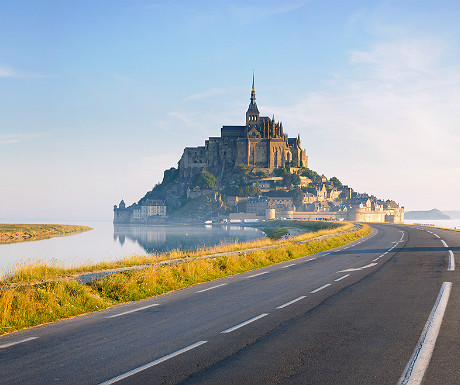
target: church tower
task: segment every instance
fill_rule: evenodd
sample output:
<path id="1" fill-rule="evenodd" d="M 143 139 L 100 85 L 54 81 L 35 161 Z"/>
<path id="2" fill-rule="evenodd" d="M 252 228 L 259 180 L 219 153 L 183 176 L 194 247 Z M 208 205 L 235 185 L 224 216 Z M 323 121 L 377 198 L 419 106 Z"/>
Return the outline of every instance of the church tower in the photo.
<path id="1" fill-rule="evenodd" d="M 259 111 L 257 107 L 255 94 L 254 81 L 254 69 L 253 72 L 253 79 L 251 95 L 250 102 L 248 109 L 246 113 L 246 125 L 247 127 L 251 126 L 255 126 L 258 121 L 259 117 Z"/>

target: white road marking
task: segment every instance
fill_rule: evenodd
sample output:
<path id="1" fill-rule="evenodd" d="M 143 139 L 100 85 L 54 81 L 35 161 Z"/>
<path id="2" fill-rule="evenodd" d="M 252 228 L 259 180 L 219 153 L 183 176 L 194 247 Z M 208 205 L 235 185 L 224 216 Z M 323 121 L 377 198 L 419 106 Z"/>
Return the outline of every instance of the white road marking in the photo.
<path id="1" fill-rule="evenodd" d="M 441 237 L 437 234 L 433 233 L 434 236 L 438 238 L 439 238 Z"/>
<path id="2" fill-rule="evenodd" d="M 158 304 L 152 304 L 146 306 L 127 311 L 113 315 L 105 317 L 106 318 L 113 318 L 128 314 L 142 310 L 156 306 L 160 305 Z"/>
<path id="3" fill-rule="evenodd" d="M 267 272 L 263 272 L 256 274 L 246 277 L 247 278 L 251 278 L 263 275 L 269 273 Z"/>
<path id="4" fill-rule="evenodd" d="M 448 246 L 445 241 L 441 239 L 442 240 L 440 240 L 444 247 L 448 247 Z"/>
<path id="5" fill-rule="evenodd" d="M 454 255 L 452 251 L 453 250 L 449 250 L 449 262 L 448 271 L 455 271 L 455 262 Z"/>
<path id="6" fill-rule="evenodd" d="M 30 341 L 39 338 L 37 337 L 30 337 L 18 341 L 5 344 L 1 345 L 0 344 L 0 349 L 5 348 L 16 345 L 22 343 Z"/>
<path id="7" fill-rule="evenodd" d="M 204 289 L 197 291 L 197 293 L 199 293 L 206 292 L 206 291 L 214 289 L 227 285 L 226 283 L 224 283 L 214 286 Z"/>
<path id="8" fill-rule="evenodd" d="M 379 256 L 374 259 L 373 258 L 373 262 L 377 261 L 378 260 L 386 254 L 383 254 Z"/>
<path id="9" fill-rule="evenodd" d="M 334 280 L 336 282 L 340 281 L 341 280 L 346 278 L 347 277 L 351 275 L 349 274 L 345 274 L 347 275 L 344 275 Z"/>
<path id="10" fill-rule="evenodd" d="M 177 351 L 153 361 L 132 370 L 111 379 L 103 382 L 98 385 L 109 385 L 115 383 L 149 368 L 159 364 L 167 360 L 177 356 L 181 354 L 191 350 L 204 344 L 208 341 L 200 341 Z"/>
<path id="11" fill-rule="evenodd" d="M 265 313 L 261 314 L 248 320 L 236 325 L 221 332 L 222 333 L 229 333 L 240 328 L 245 326 L 255 321 L 268 315 L 268 313 Z"/>
<path id="12" fill-rule="evenodd" d="M 296 302 L 305 298 L 306 298 L 305 296 L 301 296 L 284 304 L 277 307 L 275 308 L 277 309 L 281 309 L 290 305 Z"/>
<path id="13" fill-rule="evenodd" d="M 308 262 L 316 259 L 316 257 L 312 257 L 314 258 L 310 258 L 305 261 L 306 262 Z"/>
<path id="14" fill-rule="evenodd" d="M 408 384 L 412 385 L 421 384 L 425 372 L 429 364 L 439 331 L 448 301 L 452 285 L 452 282 L 444 282 L 442 286 L 434 306 L 426 323 L 416 347 L 411 358 L 408 363 L 401 377 L 398 382 L 399 385 L 404 385 Z"/>
<path id="15" fill-rule="evenodd" d="M 312 291 L 309 292 L 312 294 L 316 293 L 323 289 L 331 285 L 332 284 L 326 284 Z"/>
<path id="16" fill-rule="evenodd" d="M 358 271 L 375 266 L 378 263 L 370 263 L 370 264 L 357 268 L 352 268 L 340 271 L 336 272 L 338 273 L 347 272 L 355 271 Z"/>
<path id="17" fill-rule="evenodd" d="M 322 256 L 328 255 L 331 253 L 326 253 L 321 255 L 324 255 Z"/>
<path id="18" fill-rule="evenodd" d="M 280 268 L 284 268 L 282 269 L 286 268 L 296 265 L 295 263 L 291 263 L 293 264 L 286 265 Z"/>

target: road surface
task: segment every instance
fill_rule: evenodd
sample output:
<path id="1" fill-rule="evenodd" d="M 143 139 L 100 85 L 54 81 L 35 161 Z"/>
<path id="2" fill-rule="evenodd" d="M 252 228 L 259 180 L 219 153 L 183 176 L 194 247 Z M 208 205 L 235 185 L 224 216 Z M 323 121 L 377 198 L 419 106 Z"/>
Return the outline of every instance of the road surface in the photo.
<path id="1" fill-rule="evenodd" d="M 372 224 L 373 232 L 366 237 L 340 248 L 202 284 L 157 297 L 30 329 L 0 337 L 0 383 L 13 384 L 275 384 L 393 384 L 401 383 L 460 384 L 460 285 L 458 273 L 460 242 L 459 232 L 413 226 Z"/>

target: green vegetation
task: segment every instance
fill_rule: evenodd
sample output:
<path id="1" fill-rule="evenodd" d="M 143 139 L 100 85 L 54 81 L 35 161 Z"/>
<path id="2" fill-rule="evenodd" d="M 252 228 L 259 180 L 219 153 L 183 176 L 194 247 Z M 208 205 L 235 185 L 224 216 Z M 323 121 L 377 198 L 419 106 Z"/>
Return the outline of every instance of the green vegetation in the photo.
<path id="1" fill-rule="evenodd" d="M 56 236 L 87 231 L 92 230 L 92 227 L 74 225 L 36 224 L 0 224 L 0 243 L 8 243 L 42 239 L 49 238 Z"/>
<path id="2" fill-rule="evenodd" d="M 273 223 L 273 228 L 302 227 L 309 232 L 284 240 L 274 241 L 267 239 L 248 243 L 223 245 L 214 248 L 189 252 L 191 259 L 172 264 L 150 266 L 111 275 L 87 285 L 82 285 L 73 280 L 61 278 L 54 281 L 26 284 L 28 280 L 33 279 L 33 268 L 26 274 L 20 276 L 26 283 L 0 287 L 0 334 L 60 319 L 98 310 L 128 301 L 138 300 L 161 294 L 198 283 L 251 270 L 340 246 L 368 234 L 371 229 L 366 225 L 357 231 L 347 232 L 354 226 L 349 223 L 340 224 L 329 222 L 278 221 Z M 61 277 L 69 275 L 78 269 L 65 270 L 55 266 L 49 268 L 49 273 L 45 273 L 45 264 L 36 264 L 42 275 L 48 277 L 54 274 Z M 248 252 L 242 254 L 224 255 L 202 258 L 207 255 L 248 248 Z M 156 258 L 137 257 L 137 264 L 157 262 L 162 259 L 158 256 Z M 167 254 L 166 258 L 185 258 L 185 253 L 176 251 Z M 334 236 L 318 239 L 318 236 L 335 234 Z M 91 266 L 86 266 L 87 271 L 93 271 Z M 259 249 L 263 246 L 273 246 L 267 249 Z M 297 243 L 308 239 L 312 240 L 304 243 Z M 10 282 L 7 278 L 2 284 Z M 103 265 L 97 264 L 98 269 Z M 19 275 L 14 281 L 18 282 Z"/>
<path id="3" fill-rule="evenodd" d="M 214 175 L 209 172 L 205 171 L 203 171 L 195 177 L 195 184 L 202 189 L 212 189 L 216 187 L 216 179 Z"/>

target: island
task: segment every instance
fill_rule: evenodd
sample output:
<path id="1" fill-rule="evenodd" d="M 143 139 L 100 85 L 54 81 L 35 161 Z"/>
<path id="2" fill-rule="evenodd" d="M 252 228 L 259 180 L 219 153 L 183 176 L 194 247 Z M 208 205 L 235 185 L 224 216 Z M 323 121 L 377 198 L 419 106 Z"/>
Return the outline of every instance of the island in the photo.
<path id="1" fill-rule="evenodd" d="M 245 117 L 245 125 L 222 125 L 219 137 L 209 137 L 202 146 L 185 148 L 177 168 L 173 167 L 165 171 L 162 182 L 157 184 L 138 201 L 128 206 L 122 199 L 118 205 L 114 205 L 114 223 L 160 223 L 168 221 L 245 223 L 274 219 L 354 221 L 404 223 L 404 208 L 391 199 L 380 199 L 373 195 L 356 192 L 352 187 L 345 185 L 335 176 L 329 178 L 309 168 L 307 156 L 299 135 L 290 138 L 284 130 L 283 123 L 272 117 L 260 116 L 256 100 L 253 75 L 250 102 Z"/>

